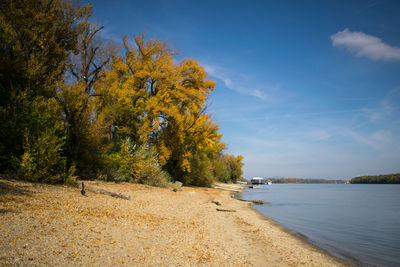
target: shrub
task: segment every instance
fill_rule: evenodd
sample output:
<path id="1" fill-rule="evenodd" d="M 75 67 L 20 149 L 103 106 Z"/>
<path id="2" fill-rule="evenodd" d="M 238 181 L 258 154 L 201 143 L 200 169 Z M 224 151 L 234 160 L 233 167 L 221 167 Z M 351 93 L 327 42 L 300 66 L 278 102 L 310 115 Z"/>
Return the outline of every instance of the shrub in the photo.
<path id="1" fill-rule="evenodd" d="M 226 161 L 225 155 L 221 155 L 221 156 L 214 160 L 213 163 L 213 173 L 216 179 L 219 181 L 226 183 L 230 182 L 230 172 L 228 168 L 227 159 Z"/>
<path id="2" fill-rule="evenodd" d="M 201 153 L 197 153 L 192 159 L 191 162 L 191 172 L 186 174 L 184 178 L 184 184 L 189 184 L 199 186 L 211 187 L 215 180 L 212 169 L 213 170 L 211 162 L 209 158 Z"/>
<path id="3" fill-rule="evenodd" d="M 216 158 L 213 162 L 213 171 L 215 178 L 222 182 L 229 183 L 235 183 L 239 180 L 242 180 L 242 168 L 244 164 L 242 162 L 243 157 L 239 154 L 236 158 L 234 155 L 227 155 L 223 154 Z"/>
<path id="4" fill-rule="evenodd" d="M 243 173 L 242 168 L 244 164 L 242 163 L 243 157 L 244 156 L 239 155 L 236 157 L 233 155 L 227 155 L 227 160 L 230 172 L 230 176 L 229 180 L 234 183 L 235 183 L 242 178 L 241 177 L 242 173 Z"/>
<path id="5" fill-rule="evenodd" d="M 58 105 L 54 98 L 46 100 L 41 97 L 37 97 L 30 104 L 30 123 L 26 126 L 23 144 L 23 151 L 21 158 L 18 162 L 19 167 L 18 172 L 19 176 L 24 179 L 35 182 L 49 182 L 51 183 L 64 182 L 66 178 L 62 178 L 65 171 L 65 159 L 62 154 L 62 148 L 65 142 L 65 138 L 61 134 L 63 127 L 63 122 L 58 120 Z"/>
<path id="6" fill-rule="evenodd" d="M 72 164 L 68 171 L 67 176 L 66 174 L 65 184 L 68 185 L 74 186 L 78 186 L 78 184 L 77 180 L 78 176 L 76 174 L 75 176 L 76 170 L 76 166 L 73 164 Z"/>
<path id="7" fill-rule="evenodd" d="M 106 174 L 107 180 L 113 180 L 133 182 L 154 186 L 167 187 L 170 180 L 170 177 L 168 173 L 162 170 L 161 165 L 159 164 L 157 152 L 153 147 L 146 143 L 139 146 L 133 143 L 130 138 L 127 138 L 122 141 L 120 151 L 109 155 L 107 160 L 109 167 L 107 175 Z"/>

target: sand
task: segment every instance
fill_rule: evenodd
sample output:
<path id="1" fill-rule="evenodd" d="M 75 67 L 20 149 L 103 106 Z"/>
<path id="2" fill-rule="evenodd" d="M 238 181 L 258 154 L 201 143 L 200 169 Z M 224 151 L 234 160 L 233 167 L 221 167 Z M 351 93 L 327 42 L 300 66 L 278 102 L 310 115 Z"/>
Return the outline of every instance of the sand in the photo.
<path id="1" fill-rule="evenodd" d="M 219 184 L 214 189 L 185 187 L 180 191 L 175 192 L 171 189 L 124 183 L 119 184 L 100 182 L 85 182 L 91 189 L 102 189 L 130 196 L 130 200 L 118 198 L 89 191 L 83 197 L 78 188 L 30 183 L 10 180 L 0 179 L 0 265 L 81 266 L 93 265 L 98 266 L 124 265 L 129 266 L 350 266 L 350 263 L 340 260 L 299 238 L 274 222 L 262 216 L 250 207 L 249 203 L 237 200 L 231 197 L 231 191 L 240 190 L 240 186 Z"/>

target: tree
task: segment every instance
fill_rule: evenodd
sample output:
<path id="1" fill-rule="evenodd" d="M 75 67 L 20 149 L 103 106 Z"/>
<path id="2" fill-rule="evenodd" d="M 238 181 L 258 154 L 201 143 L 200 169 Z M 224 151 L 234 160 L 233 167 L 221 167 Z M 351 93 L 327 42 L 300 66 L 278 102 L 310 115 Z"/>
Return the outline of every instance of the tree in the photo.
<path id="1" fill-rule="evenodd" d="M 189 184 L 198 186 L 202 186 L 211 187 L 216 180 L 213 174 L 212 165 L 211 160 L 204 154 L 200 152 L 191 157 L 191 172 L 186 172 L 182 179 L 185 184 Z"/>
<path id="2" fill-rule="evenodd" d="M 398 173 L 396 174 L 379 175 L 375 176 L 365 176 L 355 177 L 350 180 L 350 183 L 357 184 L 399 184 L 400 182 L 400 174 Z"/>
<path id="3" fill-rule="evenodd" d="M 214 160 L 213 165 L 213 169 L 215 177 L 220 181 L 225 182 L 225 183 L 232 182 L 234 183 L 242 179 L 242 168 L 244 164 L 242 163 L 243 157 L 244 156 L 239 155 L 235 157 L 236 156 L 232 155 L 221 154 L 219 157 Z"/>
<path id="4" fill-rule="evenodd" d="M 102 96 L 97 99 L 106 105 L 102 108 L 108 112 L 107 119 L 111 122 L 113 131 L 112 135 L 114 140 L 123 139 L 129 137 L 141 144 L 148 142 L 157 148 L 160 163 L 175 179 L 182 180 L 185 174 L 191 172 L 191 163 L 197 152 L 202 153 L 210 159 L 214 158 L 225 146 L 220 140 L 222 135 L 218 133 L 218 126 L 211 121 L 205 110 L 205 106 L 209 93 L 213 90 L 215 83 L 207 78 L 207 74 L 197 61 L 190 59 L 185 59 L 178 63 L 173 60 L 175 53 L 167 44 L 157 40 L 146 41 L 143 35 L 136 35 L 133 45 L 124 37 L 125 56 L 114 59 L 110 70 L 106 73 L 104 81 L 95 88 L 95 93 Z"/>
<path id="5" fill-rule="evenodd" d="M 77 174 L 93 178 L 96 174 L 97 170 L 102 167 L 100 162 L 102 153 L 106 152 L 108 148 L 108 136 L 109 130 L 107 122 L 103 120 L 102 114 L 96 114 L 97 109 L 95 104 L 91 101 L 86 102 L 88 97 L 84 90 L 86 85 L 78 82 L 72 85 L 64 85 L 61 89 L 57 97 L 58 101 L 62 107 L 63 120 L 65 125 L 65 130 L 66 142 L 64 148 L 64 153 L 66 157 L 66 167 L 67 169 L 74 165 L 77 167 Z"/>
<path id="6" fill-rule="evenodd" d="M 115 45 L 111 42 L 104 43 L 99 35 L 103 27 L 90 24 L 89 19 L 92 13 L 90 5 L 82 7 L 71 0 L 6 0 L 0 3 L 0 131 L 0 171 L 13 170 L 26 179 L 37 181 L 73 181 L 75 166 L 80 176 L 89 178 L 114 172 L 116 178 L 143 183 L 165 185 L 172 175 L 174 180 L 178 180 L 191 184 L 210 186 L 218 172 L 215 162 L 218 158 L 225 181 L 235 181 L 241 174 L 241 159 L 227 156 L 220 157 L 225 146 L 221 139 L 222 135 L 206 110 L 207 97 L 214 90 L 215 82 L 209 79 L 203 67 L 195 60 L 186 58 L 179 62 L 174 59 L 175 53 L 167 43 L 155 39 L 146 40 L 144 35 L 135 35 L 134 42 L 130 43 L 127 37 L 123 39 L 124 55 L 119 55 Z M 136 147 L 132 152 L 129 147 Z"/>
<path id="7" fill-rule="evenodd" d="M 17 158 L 18 166 L 18 174 L 24 179 L 36 182 L 65 182 L 67 177 L 62 175 L 65 171 L 65 158 L 61 152 L 66 139 L 62 134 L 64 130 L 64 125 L 62 121 L 60 107 L 54 98 L 46 99 L 43 97 L 36 97 L 33 102 L 27 101 L 23 104 L 29 115 L 30 120 L 29 125 L 25 129 L 23 147 L 24 151 L 20 160 Z"/>
<path id="8" fill-rule="evenodd" d="M 107 148 L 107 139 L 109 135 L 109 124 L 104 120 L 101 114 L 101 107 L 95 103 L 95 97 L 99 96 L 94 93 L 93 88 L 104 76 L 104 70 L 108 67 L 112 57 L 116 54 L 117 49 L 112 41 L 104 43 L 98 35 L 103 27 L 90 25 L 87 16 L 80 26 L 81 32 L 78 37 L 77 49 L 75 53 L 71 53 L 69 60 L 66 83 L 59 92 L 58 99 L 63 109 L 66 126 L 67 143 L 65 149 L 67 160 L 67 167 L 75 164 L 79 173 L 93 176 L 99 167 L 99 160 L 102 154 Z"/>
<path id="9" fill-rule="evenodd" d="M 80 23 L 89 13 L 91 6 L 82 7 L 72 1 L 52 0 L 37 1 L 33 0 L 5 0 L 0 3 L 0 125 L 0 154 L 1 160 L 0 167 L 2 171 L 15 167 L 15 159 L 19 159 L 24 152 L 24 135 L 27 131 L 35 135 L 30 128 L 30 114 L 25 113 L 26 107 L 23 103 L 35 102 L 36 97 L 43 97 L 49 100 L 54 97 L 62 81 L 67 59 L 70 52 L 76 50 L 77 37 L 80 31 Z"/>
<path id="10" fill-rule="evenodd" d="M 2 95 L 1 104 L 7 103 L 14 90 L 24 90 L 28 88 L 33 91 L 32 95 L 41 95 L 52 98 L 65 70 L 65 64 L 70 52 L 76 50 L 77 38 L 81 29 L 81 20 L 90 14 L 91 6 L 81 7 L 72 1 L 52 0 L 37 1 L 33 0 L 4 0 L 0 6 L 0 38 L 1 43 L 0 52 L 0 87 Z"/>

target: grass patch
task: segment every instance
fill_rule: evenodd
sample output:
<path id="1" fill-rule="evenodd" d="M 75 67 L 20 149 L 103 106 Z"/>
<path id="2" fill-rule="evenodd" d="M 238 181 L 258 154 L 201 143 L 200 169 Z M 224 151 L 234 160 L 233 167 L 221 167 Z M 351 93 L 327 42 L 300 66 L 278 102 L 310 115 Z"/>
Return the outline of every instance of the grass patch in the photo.
<path id="1" fill-rule="evenodd" d="M 268 204 L 271 202 L 266 202 L 259 200 L 253 200 L 252 203 L 256 205 L 261 205 Z"/>

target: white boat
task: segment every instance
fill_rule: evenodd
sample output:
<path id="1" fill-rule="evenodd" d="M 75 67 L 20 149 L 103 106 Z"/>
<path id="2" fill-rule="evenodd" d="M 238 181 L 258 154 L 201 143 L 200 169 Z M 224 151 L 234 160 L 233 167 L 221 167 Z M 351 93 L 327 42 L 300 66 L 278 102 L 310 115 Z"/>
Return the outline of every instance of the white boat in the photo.
<path id="1" fill-rule="evenodd" d="M 264 179 L 260 177 L 255 177 L 251 179 L 251 184 L 262 184 L 264 183 Z"/>
<path id="2" fill-rule="evenodd" d="M 272 181 L 271 180 L 267 180 L 269 181 L 266 181 L 267 186 L 268 185 L 272 185 Z"/>

